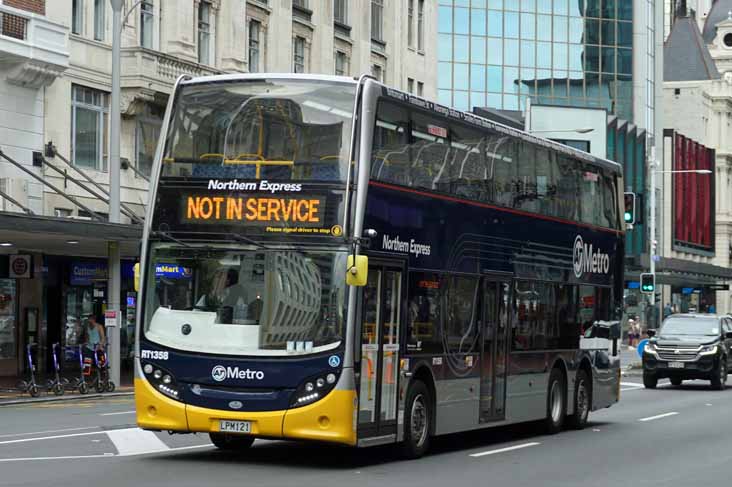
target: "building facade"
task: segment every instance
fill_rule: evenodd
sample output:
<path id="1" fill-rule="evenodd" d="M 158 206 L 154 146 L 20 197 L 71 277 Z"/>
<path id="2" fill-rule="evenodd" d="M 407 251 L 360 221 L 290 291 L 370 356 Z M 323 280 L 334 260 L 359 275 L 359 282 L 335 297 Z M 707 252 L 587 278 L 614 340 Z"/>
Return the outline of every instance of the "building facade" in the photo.
<path id="1" fill-rule="evenodd" d="M 355 77 L 369 73 L 390 85 L 429 98 L 436 97 L 436 3 L 425 0 L 148 0 L 124 2 L 121 50 L 121 176 L 122 224 L 108 224 L 109 135 L 112 47 L 112 12 L 109 0 L 0 0 L 0 201 L 0 379 L 21 373 L 26 367 L 25 345 L 37 342 L 36 358 L 42 372 L 51 361 L 50 349 L 54 342 L 71 349 L 78 344 L 84 316 L 103 313 L 107 305 L 107 261 L 110 244 L 119 246 L 122 259 L 122 363 L 131 350 L 136 298 L 132 284 L 131 266 L 137 256 L 151 168 L 166 103 L 176 78 L 184 73 L 194 76 L 233 72 L 283 72 L 332 74 Z M 29 272 L 17 273 L 25 263 Z"/>

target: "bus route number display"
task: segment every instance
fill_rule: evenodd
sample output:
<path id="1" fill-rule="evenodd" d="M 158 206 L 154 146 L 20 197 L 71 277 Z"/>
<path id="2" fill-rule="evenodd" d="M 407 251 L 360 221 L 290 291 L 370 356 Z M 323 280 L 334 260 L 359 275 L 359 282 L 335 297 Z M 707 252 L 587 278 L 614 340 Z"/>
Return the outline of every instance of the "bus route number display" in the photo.
<path id="1" fill-rule="evenodd" d="M 222 224 L 264 227 L 266 233 L 331 233 L 331 226 L 325 219 L 326 197 L 314 195 L 291 197 L 261 196 L 255 195 L 227 196 L 188 195 L 183 198 L 181 221 L 196 224 Z"/>

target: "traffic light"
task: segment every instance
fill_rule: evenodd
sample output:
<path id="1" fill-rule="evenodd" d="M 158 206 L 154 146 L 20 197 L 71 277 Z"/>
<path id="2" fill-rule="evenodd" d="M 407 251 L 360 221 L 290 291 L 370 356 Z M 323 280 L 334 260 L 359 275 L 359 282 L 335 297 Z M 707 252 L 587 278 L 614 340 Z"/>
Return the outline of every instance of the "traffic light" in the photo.
<path id="1" fill-rule="evenodd" d="M 624 195 L 624 219 L 625 223 L 634 224 L 636 220 L 635 216 L 636 214 L 636 194 L 632 192 L 625 192 Z"/>
<path id="2" fill-rule="evenodd" d="M 655 274 L 651 273 L 642 273 L 640 277 L 641 291 L 643 293 L 649 294 L 653 294 L 655 290 Z"/>

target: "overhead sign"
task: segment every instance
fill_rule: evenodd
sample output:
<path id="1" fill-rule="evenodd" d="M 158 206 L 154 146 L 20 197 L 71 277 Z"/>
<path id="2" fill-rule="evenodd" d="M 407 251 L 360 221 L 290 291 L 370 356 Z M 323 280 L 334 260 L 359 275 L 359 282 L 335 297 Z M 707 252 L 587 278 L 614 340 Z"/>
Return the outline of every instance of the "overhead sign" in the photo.
<path id="1" fill-rule="evenodd" d="M 710 284 L 705 286 L 705 288 L 711 291 L 725 291 L 729 290 L 729 284 Z"/>
<path id="2" fill-rule="evenodd" d="M 105 262 L 88 262 L 74 261 L 71 263 L 70 282 L 71 285 L 90 285 L 95 281 L 106 281 L 108 276 L 107 265 Z"/>
<path id="3" fill-rule="evenodd" d="M 191 268 L 184 267 L 176 264 L 171 264 L 161 263 L 156 265 L 155 269 L 156 277 L 158 278 L 162 277 L 172 279 L 190 279 L 192 276 L 192 272 Z"/>
<path id="4" fill-rule="evenodd" d="M 30 255 L 20 254 L 9 256 L 9 277 L 18 279 L 21 278 L 32 278 L 32 260 Z"/>

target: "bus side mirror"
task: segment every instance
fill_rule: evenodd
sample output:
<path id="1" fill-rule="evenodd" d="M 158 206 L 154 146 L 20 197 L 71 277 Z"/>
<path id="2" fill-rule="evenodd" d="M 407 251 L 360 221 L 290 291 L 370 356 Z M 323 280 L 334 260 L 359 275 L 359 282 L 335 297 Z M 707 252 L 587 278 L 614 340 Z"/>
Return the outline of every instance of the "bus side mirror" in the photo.
<path id="1" fill-rule="evenodd" d="M 368 274 L 368 257 L 363 255 L 348 255 L 347 260 L 347 266 L 346 281 L 347 285 L 361 287 L 366 286 Z"/>
<path id="2" fill-rule="evenodd" d="M 140 264 L 135 262 L 134 267 L 134 289 L 137 293 L 139 291 L 140 277 Z"/>

